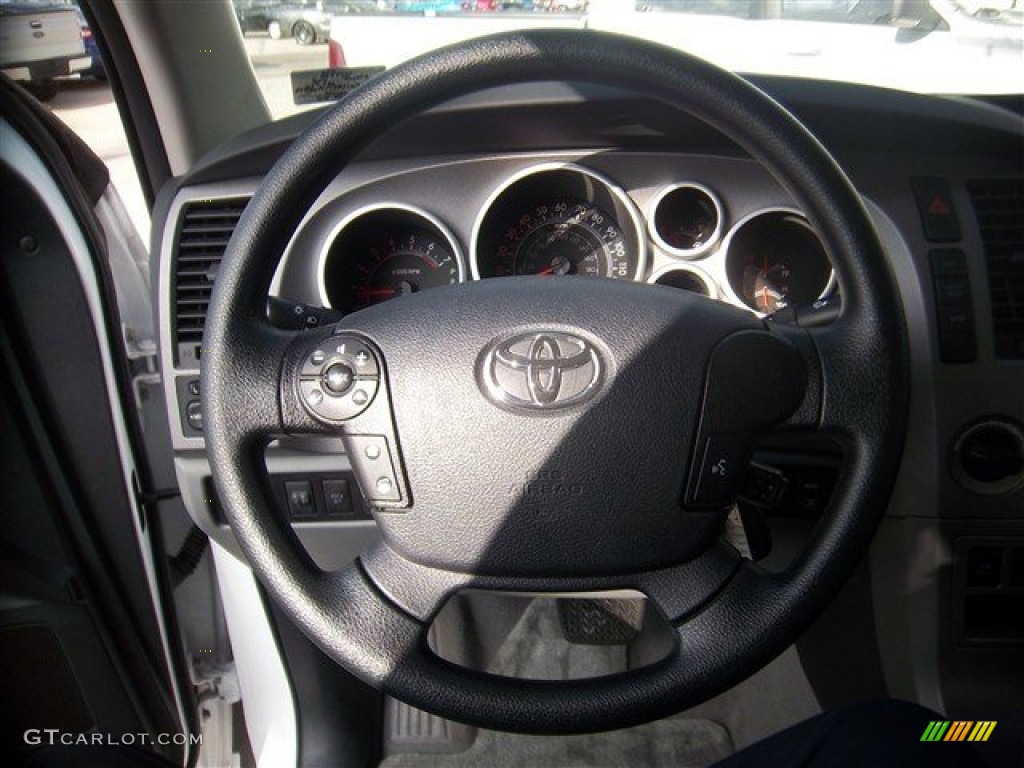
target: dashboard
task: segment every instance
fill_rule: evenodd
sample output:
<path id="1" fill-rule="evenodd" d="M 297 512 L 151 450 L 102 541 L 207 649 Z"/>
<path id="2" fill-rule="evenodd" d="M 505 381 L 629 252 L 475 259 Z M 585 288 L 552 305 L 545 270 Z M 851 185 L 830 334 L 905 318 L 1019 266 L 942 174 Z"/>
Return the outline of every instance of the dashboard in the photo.
<path id="1" fill-rule="evenodd" d="M 469 158 L 422 165 L 408 164 L 403 173 L 378 179 L 328 201 L 304 222 L 280 271 L 280 293 L 345 313 L 406 295 L 467 280 L 533 275 L 634 280 L 690 291 L 741 306 L 762 315 L 824 299 L 836 290 L 829 259 L 813 228 L 784 192 L 748 160 L 684 157 L 662 153 L 537 153 Z M 456 196 L 438 194 L 438 190 L 459 189 Z"/>
<path id="2" fill-rule="evenodd" d="M 825 247 L 786 189 L 723 135 L 658 103 L 613 89 L 557 83 L 498 89 L 458 100 L 391 129 L 335 177 L 306 213 L 277 269 L 271 291 L 312 325 L 375 304 L 460 282 L 526 275 L 639 281 L 657 290 L 687 290 L 783 322 L 806 322 L 808 306 L 835 310 L 842 297 Z M 1024 647 L 1024 260 L 1024 132 L 1020 115 L 991 104 L 800 80 L 764 79 L 756 82 L 797 115 L 832 152 L 861 193 L 891 262 L 911 343 L 909 426 L 897 488 L 873 549 L 868 601 L 890 692 L 943 709 L 983 688 L 990 701 L 1016 701 L 1022 680 L 1003 671 L 1019 667 Z M 217 505 L 204 448 L 199 391 L 203 323 L 219 260 L 248 199 L 278 157 L 317 117 L 316 111 L 280 121 L 229 141 L 162 192 L 154 214 L 154 252 L 160 254 L 154 299 L 160 313 L 161 359 L 178 477 L 186 503 L 197 524 L 231 550 L 236 546 Z M 328 568 L 350 560 L 374 540 L 375 527 L 338 440 L 304 438 L 274 443 L 265 454 L 273 490 L 313 559 Z M 810 526 L 825 509 L 836 466 L 812 447 L 764 445 L 755 460 L 771 472 L 758 475 L 778 525 Z M 918 690 L 922 680 L 937 680 L 942 689 Z"/>
<path id="3" fill-rule="evenodd" d="M 390 130 L 333 179 L 307 211 L 279 265 L 270 292 L 297 309 L 323 308 L 330 319 L 378 303 L 464 281 L 525 275 L 632 280 L 705 295 L 784 322 L 800 322 L 808 308 L 823 307 L 825 322 L 843 298 L 824 246 L 787 191 L 753 159 L 722 135 L 691 117 L 626 91 L 568 83 L 509 86 L 458 99 Z M 1004 516 L 1003 493 L 1021 493 L 1019 454 L 1024 403 L 1017 386 L 1024 356 L 1019 268 L 1009 235 L 1020 233 L 1021 178 L 1006 171 L 1024 168 L 1020 116 L 984 103 L 808 81 L 766 79 L 757 83 L 795 112 L 834 154 L 863 195 L 899 282 L 913 349 L 914 392 L 932 432 L 907 442 L 912 450 L 927 449 L 926 461 L 943 493 L 925 505 L 930 514 L 955 513 L 965 500 Z M 198 387 L 203 322 L 219 261 L 246 202 L 276 159 L 319 115 L 314 110 L 264 127 L 223 144 L 162 194 L 155 212 L 154 239 L 160 262 L 158 293 L 165 370 L 176 372 L 168 399 L 176 449 L 203 449 Z M 996 424 L 993 445 L 963 444 L 982 422 Z M 997 452 L 995 479 L 973 459 Z"/>

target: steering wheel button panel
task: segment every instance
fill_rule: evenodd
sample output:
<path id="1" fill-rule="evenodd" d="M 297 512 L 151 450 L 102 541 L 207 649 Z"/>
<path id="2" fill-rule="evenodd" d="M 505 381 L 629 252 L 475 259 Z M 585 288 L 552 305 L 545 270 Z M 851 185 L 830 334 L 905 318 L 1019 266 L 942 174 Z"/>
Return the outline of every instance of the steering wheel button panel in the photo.
<path id="1" fill-rule="evenodd" d="M 379 388 L 380 366 L 374 351 L 361 339 L 345 335 L 339 335 L 317 342 L 317 346 L 304 354 L 299 376 L 298 386 L 302 402 L 309 412 L 318 420 L 336 424 L 357 417 L 371 404 Z"/>
<path id="2" fill-rule="evenodd" d="M 388 438 L 382 435 L 345 435 L 344 440 L 348 456 L 355 472 L 360 486 L 368 500 L 372 502 L 394 502 L 403 500 L 401 491 L 390 456 L 390 448 Z"/>
<path id="3" fill-rule="evenodd" d="M 347 421 L 361 414 L 368 406 L 376 394 L 379 384 L 375 381 L 361 381 L 347 392 L 341 395 L 330 393 L 324 394 L 323 381 L 302 381 L 299 386 L 302 400 L 310 411 L 318 420 L 334 423 Z"/>

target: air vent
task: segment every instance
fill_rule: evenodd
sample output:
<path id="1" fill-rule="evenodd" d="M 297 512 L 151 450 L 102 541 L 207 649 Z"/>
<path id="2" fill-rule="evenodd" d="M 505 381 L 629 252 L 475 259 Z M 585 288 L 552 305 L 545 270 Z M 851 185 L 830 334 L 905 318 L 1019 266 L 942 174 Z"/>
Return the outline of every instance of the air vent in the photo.
<path id="1" fill-rule="evenodd" d="M 968 184 L 985 250 L 992 310 L 996 357 L 1003 359 L 1024 359 L 1024 178 L 971 180 Z"/>
<path id="2" fill-rule="evenodd" d="M 230 199 L 187 203 L 183 206 L 173 260 L 172 288 L 174 299 L 174 308 L 172 322 L 176 364 L 184 368 L 196 368 L 199 363 L 203 330 L 216 273 L 230 238 L 247 202 L 247 198 Z"/>

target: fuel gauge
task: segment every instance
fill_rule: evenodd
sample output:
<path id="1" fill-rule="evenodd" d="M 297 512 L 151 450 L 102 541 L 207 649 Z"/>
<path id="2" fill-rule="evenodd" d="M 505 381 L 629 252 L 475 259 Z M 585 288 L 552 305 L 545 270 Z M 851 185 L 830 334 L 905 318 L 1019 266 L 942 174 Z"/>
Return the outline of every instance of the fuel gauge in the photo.
<path id="1" fill-rule="evenodd" d="M 650 208 L 649 227 L 655 243 L 663 250 L 675 256 L 690 258 L 702 254 L 719 240 L 723 226 L 723 210 L 718 198 L 706 187 L 693 183 L 682 183 L 665 188 L 658 194 Z"/>

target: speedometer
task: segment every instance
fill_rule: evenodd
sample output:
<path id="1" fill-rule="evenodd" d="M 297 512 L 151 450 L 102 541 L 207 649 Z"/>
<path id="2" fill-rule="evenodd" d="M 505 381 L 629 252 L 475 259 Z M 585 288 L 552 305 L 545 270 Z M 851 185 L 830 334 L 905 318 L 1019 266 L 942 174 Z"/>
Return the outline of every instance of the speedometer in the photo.
<path id="1" fill-rule="evenodd" d="M 635 206 L 627 195 L 610 181 L 588 169 L 573 165 L 543 165 L 529 168 L 513 177 L 497 190 L 482 210 L 474 231 L 472 264 L 475 276 L 482 278 L 528 275 L 571 276 L 635 279 L 645 270 L 646 242 Z"/>
<path id="2" fill-rule="evenodd" d="M 513 224 L 506 229 L 493 266 L 493 276 L 522 275 L 576 275 L 596 277 L 629 277 L 632 273 L 625 236 L 611 215 L 591 203 L 562 199 L 535 206 L 515 217 Z"/>

